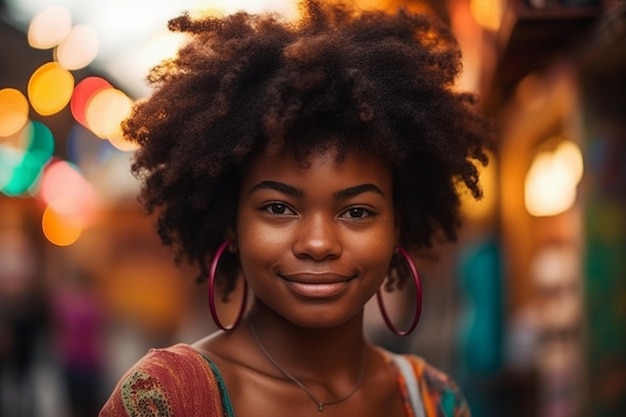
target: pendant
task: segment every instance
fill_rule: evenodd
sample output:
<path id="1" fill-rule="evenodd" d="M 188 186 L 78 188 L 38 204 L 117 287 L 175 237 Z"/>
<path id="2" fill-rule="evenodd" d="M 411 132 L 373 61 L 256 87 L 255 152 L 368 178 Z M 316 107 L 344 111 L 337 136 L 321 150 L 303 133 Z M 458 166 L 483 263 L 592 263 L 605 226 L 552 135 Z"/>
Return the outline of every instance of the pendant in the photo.
<path id="1" fill-rule="evenodd" d="M 323 411 L 324 403 L 320 402 L 319 404 L 318 402 L 318 411 L 322 412 Z"/>

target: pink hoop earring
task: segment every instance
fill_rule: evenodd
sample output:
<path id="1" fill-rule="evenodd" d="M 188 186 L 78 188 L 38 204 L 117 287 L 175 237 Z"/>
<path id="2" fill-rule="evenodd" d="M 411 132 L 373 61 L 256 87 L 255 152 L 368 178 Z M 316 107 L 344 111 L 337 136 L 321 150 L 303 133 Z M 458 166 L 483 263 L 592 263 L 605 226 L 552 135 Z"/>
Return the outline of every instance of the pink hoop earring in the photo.
<path id="1" fill-rule="evenodd" d="M 215 287 L 214 289 L 217 267 L 220 259 L 225 250 L 232 242 L 230 241 L 226 241 L 220 245 L 216 251 L 211 263 L 209 273 L 208 294 L 208 298 L 211 316 L 218 328 L 228 331 L 233 330 L 240 322 L 244 314 L 247 304 L 248 288 L 244 281 L 243 300 L 237 316 L 232 325 L 228 326 L 223 325 L 218 316 L 215 301 Z"/>
<path id="2" fill-rule="evenodd" d="M 377 292 L 377 300 L 383 319 L 390 330 L 395 334 L 399 336 L 404 336 L 409 334 L 414 330 L 418 323 L 421 315 L 422 301 L 422 290 L 420 278 L 417 272 L 417 269 L 413 261 L 408 253 L 402 247 L 398 246 L 397 249 L 399 254 L 403 256 L 408 265 L 416 287 L 416 301 L 413 321 L 407 330 L 403 331 L 398 329 L 392 322 L 386 308 L 385 308 L 380 288 Z"/>

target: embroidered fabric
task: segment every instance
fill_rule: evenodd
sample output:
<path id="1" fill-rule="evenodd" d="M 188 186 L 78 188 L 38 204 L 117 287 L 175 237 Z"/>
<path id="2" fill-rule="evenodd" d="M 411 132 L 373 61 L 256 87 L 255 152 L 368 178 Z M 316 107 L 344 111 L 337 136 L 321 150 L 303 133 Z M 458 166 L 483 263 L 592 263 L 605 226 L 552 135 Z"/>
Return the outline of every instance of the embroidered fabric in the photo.
<path id="1" fill-rule="evenodd" d="M 413 411 L 415 417 L 426 417 L 423 403 L 421 397 L 421 395 L 414 371 L 410 363 L 406 357 L 393 353 L 392 358 L 395 364 L 396 364 L 404 379 L 407 387 L 409 398 Z"/>

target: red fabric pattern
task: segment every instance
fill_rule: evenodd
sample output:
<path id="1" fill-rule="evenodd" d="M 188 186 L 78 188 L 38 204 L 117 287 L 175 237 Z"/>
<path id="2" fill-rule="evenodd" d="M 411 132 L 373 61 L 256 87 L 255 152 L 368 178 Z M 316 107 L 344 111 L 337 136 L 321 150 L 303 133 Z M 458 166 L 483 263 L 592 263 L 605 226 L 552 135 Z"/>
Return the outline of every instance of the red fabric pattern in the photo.
<path id="1" fill-rule="evenodd" d="M 223 417 L 224 413 L 217 381 L 206 361 L 198 352 L 189 345 L 179 344 L 167 349 L 153 349 L 122 377 L 111 396 L 105 404 L 100 413 L 100 417 L 130 416 L 135 417 L 167 417 L 201 415 L 207 417 Z"/>

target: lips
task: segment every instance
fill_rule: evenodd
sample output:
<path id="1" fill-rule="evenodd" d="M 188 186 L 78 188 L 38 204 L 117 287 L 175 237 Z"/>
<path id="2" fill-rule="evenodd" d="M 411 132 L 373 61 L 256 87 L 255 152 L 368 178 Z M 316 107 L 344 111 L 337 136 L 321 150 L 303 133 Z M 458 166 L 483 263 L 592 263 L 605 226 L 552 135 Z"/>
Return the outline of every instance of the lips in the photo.
<path id="1" fill-rule="evenodd" d="M 289 291 L 302 298 L 317 299 L 332 298 L 341 295 L 348 287 L 354 276 L 350 276 L 333 274 L 293 274 L 289 275 L 280 275 Z"/>

